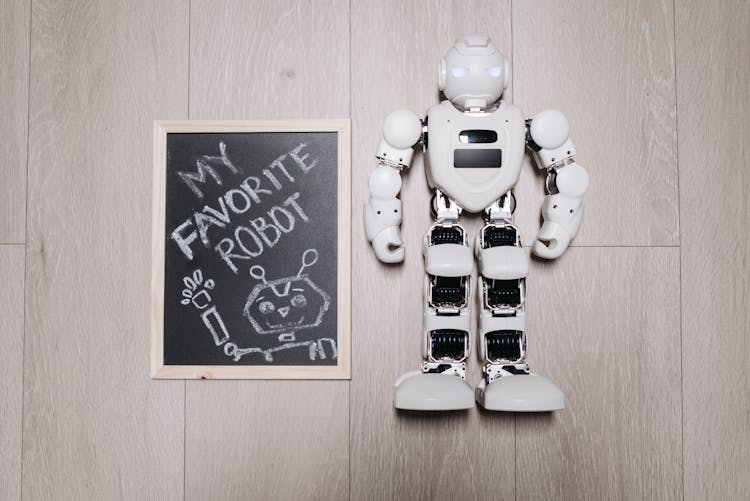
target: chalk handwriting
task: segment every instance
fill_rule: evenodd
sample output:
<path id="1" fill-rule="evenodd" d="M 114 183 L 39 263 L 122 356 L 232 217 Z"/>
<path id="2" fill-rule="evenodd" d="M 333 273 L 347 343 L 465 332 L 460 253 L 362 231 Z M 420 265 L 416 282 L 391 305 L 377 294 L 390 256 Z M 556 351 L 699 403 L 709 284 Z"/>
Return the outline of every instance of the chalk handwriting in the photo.
<path id="1" fill-rule="evenodd" d="M 240 171 L 232 163 L 226 155 L 226 144 L 220 141 L 219 145 L 220 155 L 216 156 L 205 155 L 196 161 L 197 172 L 179 171 L 178 175 L 197 197 L 203 198 L 203 194 L 197 183 L 205 184 L 207 180 L 206 174 L 209 174 L 218 185 L 222 185 L 222 178 L 211 165 L 219 162 L 228 168 L 232 173 L 236 174 Z"/>
<path id="2" fill-rule="evenodd" d="M 191 217 L 178 224 L 169 234 L 187 260 L 193 260 L 195 242 L 199 241 L 205 248 L 214 250 L 235 275 L 239 273 L 238 262 L 249 261 L 262 255 L 265 250 L 273 248 L 285 235 L 291 233 L 300 222 L 310 223 L 310 219 L 301 203 L 299 191 L 293 192 L 282 201 L 267 208 L 263 206 L 272 195 L 286 189 L 299 180 L 289 171 L 293 165 L 304 176 L 315 168 L 318 162 L 317 158 L 311 159 L 310 153 L 303 152 L 307 144 L 301 143 L 290 151 L 277 157 L 262 172 L 262 176 L 247 176 L 239 184 L 228 189 L 211 204 L 205 204 L 202 209 L 194 211 Z M 219 142 L 220 157 L 205 155 L 196 161 L 197 172 L 181 171 L 177 173 L 197 197 L 203 199 L 203 194 L 197 183 L 205 184 L 210 176 L 218 186 L 224 186 L 224 180 L 212 165 L 220 164 L 226 166 L 234 175 L 241 172 L 229 159 L 225 143 Z M 220 239 L 214 244 L 217 232 Z M 248 220 L 247 216 L 250 212 L 255 212 Z"/>
<path id="3" fill-rule="evenodd" d="M 294 230 L 297 220 L 310 221 L 308 216 L 297 202 L 300 195 L 297 191 L 290 196 L 279 206 L 273 206 L 266 213 L 267 218 L 262 216 L 250 220 L 250 226 L 238 225 L 234 230 L 234 238 L 225 237 L 218 242 L 215 249 L 219 256 L 236 275 L 240 272 L 235 260 L 251 260 L 260 256 L 265 250 L 273 248 L 280 240 L 282 236 Z"/>

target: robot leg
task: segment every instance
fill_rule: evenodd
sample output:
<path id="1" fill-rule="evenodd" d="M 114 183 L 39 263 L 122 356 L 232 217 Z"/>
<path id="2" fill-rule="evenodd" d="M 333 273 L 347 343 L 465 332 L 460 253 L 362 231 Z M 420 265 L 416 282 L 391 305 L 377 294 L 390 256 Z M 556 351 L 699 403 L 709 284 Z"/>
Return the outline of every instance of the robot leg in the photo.
<path id="1" fill-rule="evenodd" d="M 484 365 L 482 380 L 476 389 L 476 401 L 487 410 L 523 412 L 527 411 L 550 411 L 564 408 L 564 395 L 553 383 L 541 376 L 530 373 L 526 358 L 525 295 L 525 280 L 528 274 L 528 257 L 522 246 L 516 227 L 506 222 L 488 222 L 477 239 L 476 250 L 480 267 L 480 302 L 482 307 L 479 320 L 479 355 Z"/>
<path id="2" fill-rule="evenodd" d="M 423 342 L 423 361 L 421 369 L 404 374 L 395 383 L 394 406 L 399 409 L 418 410 L 456 410 L 474 407 L 474 393 L 465 380 L 466 360 L 469 354 L 471 321 L 470 312 L 471 284 L 474 259 L 463 227 L 454 222 L 443 222 L 433 225 L 425 236 L 424 253 L 427 275 L 425 279 L 424 298 L 425 304 Z"/>

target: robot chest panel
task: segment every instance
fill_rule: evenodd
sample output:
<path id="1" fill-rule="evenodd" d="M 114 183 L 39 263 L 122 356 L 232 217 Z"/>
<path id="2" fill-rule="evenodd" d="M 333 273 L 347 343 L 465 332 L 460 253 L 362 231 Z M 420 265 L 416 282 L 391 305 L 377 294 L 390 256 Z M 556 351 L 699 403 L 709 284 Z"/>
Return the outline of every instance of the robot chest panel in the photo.
<path id="1" fill-rule="evenodd" d="M 523 115 L 519 108 L 503 103 L 495 113 L 467 114 L 459 112 L 447 101 L 430 109 L 428 113 L 428 127 L 427 172 L 430 185 L 440 190 L 469 212 L 481 212 L 516 184 L 520 173 L 525 142 L 525 132 Z"/>

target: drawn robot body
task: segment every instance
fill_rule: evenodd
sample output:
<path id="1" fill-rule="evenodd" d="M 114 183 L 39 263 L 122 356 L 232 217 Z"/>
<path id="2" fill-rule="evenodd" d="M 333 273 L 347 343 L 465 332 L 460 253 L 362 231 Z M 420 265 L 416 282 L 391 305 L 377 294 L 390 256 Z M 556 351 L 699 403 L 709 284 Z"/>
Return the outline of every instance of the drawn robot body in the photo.
<path id="1" fill-rule="evenodd" d="M 435 222 L 424 236 L 423 249 L 426 272 L 424 283 L 423 358 L 421 369 L 402 375 L 395 383 L 394 405 L 399 409 L 426 410 L 452 410 L 472 407 L 475 400 L 486 409 L 502 411 L 546 411 L 564 408 L 564 395 L 550 380 L 531 372 L 526 357 L 525 295 L 529 261 L 513 219 L 515 200 L 512 189 L 519 179 L 524 152 L 528 147 L 539 168 L 547 170 L 547 194 L 542 208 L 543 222 L 532 251 L 542 258 L 555 259 L 561 255 L 575 236 L 582 222 L 583 196 L 589 183 L 586 171 L 577 163 L 566 117 L 556 110 L 546 110 L 527 120 L 519 108 L 500 99 L 509 81 L 509 64 L 486 36 L 470 35 L 458 39 L 439 64 L 439 85 L 447 99 L 429 109 L 424 122 L 408 109 L 392 112 L 384 121 L 382 138 L 376 156 L 380 164 L 369 177 L 370 200 L 364 209 L 365 231 L 379 261 L 398 264 L 406 255 L 400 235 L 401 203 L 397 196 L 401 188 L 401 170 L 410 168 L 415 144 L 423 144 L 427 180 L 434 192 L 431 208 Z M 483 366 L 483 378 L 474 392 L 466 382 L 466 363 L 470 353 L 472 280 L 476 260 L 478 267 L 479 332 L 477 338 L 478 353 Z M 459 219 L 463 212 L 482 213 L 486 224 L 472 243 Z"/>

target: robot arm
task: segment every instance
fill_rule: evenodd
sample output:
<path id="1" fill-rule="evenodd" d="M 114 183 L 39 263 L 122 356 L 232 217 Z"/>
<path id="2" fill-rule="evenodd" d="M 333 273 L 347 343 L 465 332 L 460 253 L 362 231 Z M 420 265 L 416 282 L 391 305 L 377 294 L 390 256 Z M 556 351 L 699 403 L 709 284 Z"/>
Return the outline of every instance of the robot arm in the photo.
<path id="1" fill-rule="evenodd" d="M 405 253 L 400 233 L 402 205 L 397 196 L 401 188 L 401 170 L 410 167 L 414 152 L 413 147 L 420 140 L 422 133 L 422 123 L 415 114 L 407 110 L 397 110 L 390 114 L 383 123 L 383 136 L 376 155 L 380 165 L 370 174 L 369 181 L 370 200 L 364 208 L 364 220 L 366 236 L 371 243 L 376 256 L 382 263 L 397 263 L 403 261 Z"/>
<path id="2" fill-rule="evenodd" d="M 534 254 L 545 259 L 556 259 L 564 252 L 580 228 L 583 214 L 583 196 L 588 187 L 589 179 L 586 170 L 575 161 L 575 149 L 569 137 L 569 122 L 561 112 L 554 110 L 545 110 L 527 122 L 527 146 L 531 149 L 538 168 L 547 170 L 547 193 L 542 208 L 543 223 L 537 235 L 533 248 Z"/>

